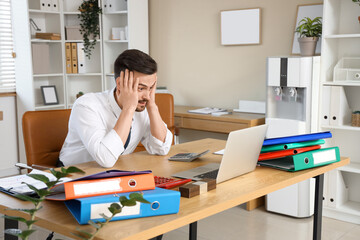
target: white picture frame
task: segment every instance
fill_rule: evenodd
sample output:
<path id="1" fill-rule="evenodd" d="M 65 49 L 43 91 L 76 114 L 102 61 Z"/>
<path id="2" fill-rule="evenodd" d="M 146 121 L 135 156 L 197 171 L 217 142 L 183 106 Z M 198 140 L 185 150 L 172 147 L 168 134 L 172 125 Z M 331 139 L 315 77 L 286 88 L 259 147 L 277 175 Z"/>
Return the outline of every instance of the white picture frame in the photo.
<path id="1" fill-rule="evenodd" d="M 44 103 L 44 105 L 54 105 L 59 104 L 58 96 L 57 95 L 56 86 L 54 85 L 51 85 L 47 86 L 40 86 Z"/>
<path id="2" fill-rule="evenodd" d="M 227 10 L 221 11 L 221 45 L 246 45 L 261 44 L 261 8 L 252 8 L 251 9 Z"/>
<path id="3" fill-rule="evenodd" d="M 298 40 L 299 35 L 300 34 L 295 32 L 296 29 L 299 25 L 299 21 L 305 17 L 309 17 L 309 18 L 313 19 L 316 17 L 322 17 L 323 15 L 323 5 L 322 3 L 318 3 L 316 4 L 298 5 L 294 33 L 293 38 L 292 51 L 291 51 L 293 55 L 300 55 L 300 48 Z M 317 43 L 315 52 L 316 56 L 321 54 L 321 39 L 320 37 Z"/>

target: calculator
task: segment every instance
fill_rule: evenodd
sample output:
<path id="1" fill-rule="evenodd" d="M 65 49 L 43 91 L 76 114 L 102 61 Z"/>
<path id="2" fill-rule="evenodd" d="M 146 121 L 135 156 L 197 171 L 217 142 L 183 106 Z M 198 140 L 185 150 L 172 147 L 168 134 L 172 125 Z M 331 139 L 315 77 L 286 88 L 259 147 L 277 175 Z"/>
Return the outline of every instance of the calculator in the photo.
<path id="1" fill-rule="evenodd" d="M 199 153 L 179 153 L 171 157 L 167 160 L 176 161 L 190 162 L 210 152 L 210 150 L 206 150 L 206 151 Z"/>

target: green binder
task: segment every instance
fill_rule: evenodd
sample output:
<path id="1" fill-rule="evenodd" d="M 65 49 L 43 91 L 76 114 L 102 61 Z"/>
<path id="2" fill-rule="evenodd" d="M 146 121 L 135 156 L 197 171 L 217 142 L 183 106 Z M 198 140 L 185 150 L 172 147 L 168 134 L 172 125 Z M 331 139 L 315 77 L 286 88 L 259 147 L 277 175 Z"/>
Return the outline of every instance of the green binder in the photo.
<path id="1" fill-rule="evenodd" d="M 331 147 L 317 150 L 310 151 L 294 155 L 275 159 L 259 161 L 258 164 L 261 166 L 265 166 L 293 172 L 311 168 L 321 166 L 340 161 L 340 155 L 338 147 Z"/>
<path id="2" fill-rule="evenodd" d="M 321 139 L 320 140 L 316 140 L 310 141 L 293 143 L 283 144 L 271 145 L 267 146 L 263 146 L 261 150 L 261 153 L 268 152 L 284 150 L 298 148 L 310 146 L 316 145 L 320 145 L 325 143 L 325 140 Z"/>

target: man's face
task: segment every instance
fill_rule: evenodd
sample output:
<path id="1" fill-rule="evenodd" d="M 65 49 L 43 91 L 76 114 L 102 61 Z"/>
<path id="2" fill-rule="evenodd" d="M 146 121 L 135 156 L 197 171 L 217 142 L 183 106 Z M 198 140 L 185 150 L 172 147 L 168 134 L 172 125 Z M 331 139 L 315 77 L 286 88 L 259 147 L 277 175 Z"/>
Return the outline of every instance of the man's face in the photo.
<path id="1" fill-rule="evenodd" d="M 156 81 L 156 73 L 149 75 L 134 71 L 134 80 L 139 77 L 138 92 L 138 104 L 136 110 L 138 112 L 144 111 L 147 104 L 150 99 L 150 94 L 154 87 L 155 87 Z"/>

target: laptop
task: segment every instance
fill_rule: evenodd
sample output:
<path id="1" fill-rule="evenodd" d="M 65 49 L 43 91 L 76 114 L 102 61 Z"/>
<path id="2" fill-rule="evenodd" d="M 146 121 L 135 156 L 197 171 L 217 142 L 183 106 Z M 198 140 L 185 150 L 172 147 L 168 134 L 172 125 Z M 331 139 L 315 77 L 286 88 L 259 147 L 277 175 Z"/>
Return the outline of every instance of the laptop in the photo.
<path id="1" fill-rule="evenodd" d="M 185 178 L 189 178 L 195 180 L 200 180 L 204 178 L 211 178 L 216 179 L 216 182 L 219 183 L 244 174 L 253 171 L 256 167 L 258 159 L 265 137 L 268 125 L 262 125 L 230 132 L 226 144 L 221 162 L 222 163 L 212 163 L 184 171 L 173 174 L 172 177 Z"/>

